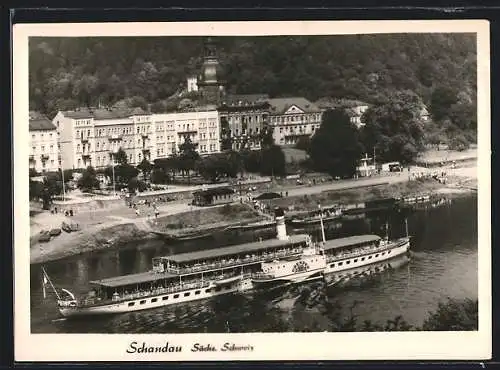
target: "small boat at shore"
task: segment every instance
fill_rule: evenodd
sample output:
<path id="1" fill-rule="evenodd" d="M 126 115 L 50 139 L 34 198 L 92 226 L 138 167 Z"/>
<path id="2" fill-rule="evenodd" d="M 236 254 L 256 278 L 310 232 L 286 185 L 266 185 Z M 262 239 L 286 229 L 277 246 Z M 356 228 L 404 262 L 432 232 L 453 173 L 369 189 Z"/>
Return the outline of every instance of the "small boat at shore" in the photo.
<path id="1" fill-rule="evenodd" d="M 295 228 L 301 228 L 309 226 L 320 225 L 321 222 L 326 223 L 340 219 L 342 215 L 342 210 L 339 208 L 330 208 L 328 209 L 311 212 L 307 215 L 303 217 L 295 217 L 289 220 L 290 225 Z"/>
<path id="2" fill-rule="evenodd" d="M 275 226 L 275 221 L 273 220 L 261 220 L 263 221 L 259 221 L 246 224 L 237 225 L 233 225 L 226 228 L 225 230 L 232 231 L 252 231 L 264 229 L 269 228 L 271 228 Z"/>
<path id="3" fill-rule="evenodd" d="M 200 231 L 190 232 L 182 234 L 174 234 L 166 232 L 154 231 L 155 234 L 159 236 L 166 241 L 171 242 L 181 242 L 207 239 L 212 237 L 214 230 L 209 231 L 201 232 Z"/>

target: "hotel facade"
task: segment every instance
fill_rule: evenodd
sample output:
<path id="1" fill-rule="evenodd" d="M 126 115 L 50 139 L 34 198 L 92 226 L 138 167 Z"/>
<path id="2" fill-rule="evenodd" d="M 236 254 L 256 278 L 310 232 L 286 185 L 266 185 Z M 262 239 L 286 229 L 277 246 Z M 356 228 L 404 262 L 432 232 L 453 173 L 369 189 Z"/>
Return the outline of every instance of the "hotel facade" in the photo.
<path id="1" fill-rule="evenodd" d="M 56 172 L 59 168 L 59 159 L 58 136 L 56 128 L 51 121 L 44 117 L 30 117 L 29 122 L 29 133 L 30 141 L 29 145 L 30 149 L 29 160 L 29 167 L 39 173 L 48 172 Z"/>
<path id="2" fill-rule="evenodd" d="M 302 97 L 293 97 L 289 98 L 276 98 L 267 100 L 270 106 L 269 111 L 269 123 L 273 130 L 273 138 L 276 145 L 283 146 L 295 145 L 301 137 L 311 137 L 321 125 L 322 115 L 322 110 L 314 104 Z"/>
<path id="3" fill-rule="evenodd" d="M 168 157 L 179 150 L 179 146 L 189 137 L 193 143 L 197 145 L 197 151 L 201 154 L 210 154 L 220 151 L 219 136 L 219 118 L 216 110 L 154 114 L 148 113 L 139 108 L 127 109 L 83 109 L 72 111 L 61 111 L 54 117 L 53 122 L 59 134 L 59 139 L 62 168 L 82 169 L 91 166 L 98 168 L 103 168 L 111 165 L 115 162 L 114 157 L 120 148 L 124 150 L 129 164 L 136 166 L 143 160 L 153 161 L 154 159 Z"/>

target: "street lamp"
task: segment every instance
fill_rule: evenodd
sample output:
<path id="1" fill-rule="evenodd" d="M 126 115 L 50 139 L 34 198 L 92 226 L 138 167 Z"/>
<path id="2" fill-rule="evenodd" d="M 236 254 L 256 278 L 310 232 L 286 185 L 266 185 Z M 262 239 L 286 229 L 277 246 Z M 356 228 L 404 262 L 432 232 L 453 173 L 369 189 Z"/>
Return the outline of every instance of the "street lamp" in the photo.
<path id="1" fill-rule="evenodd" d="M 113 186 L 113 191 L 115 198 L 116 196 L 116 192 L 115 175 L 115 160 L 114 153 L 112 153 L 112 168 Z"/>

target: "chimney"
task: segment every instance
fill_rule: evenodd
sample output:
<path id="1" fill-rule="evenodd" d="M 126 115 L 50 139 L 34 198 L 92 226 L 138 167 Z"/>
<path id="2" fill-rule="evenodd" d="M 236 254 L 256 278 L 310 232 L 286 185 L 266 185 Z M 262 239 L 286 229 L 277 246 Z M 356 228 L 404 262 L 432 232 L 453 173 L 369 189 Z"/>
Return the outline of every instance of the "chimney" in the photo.
<path id="1" fill-rule="evenodd" d="M 276 208 L 275 211 L 276 228 L 277 234 L 277 239 L 280 240 L 287 240 L 288 238 L 286 230 L 285 220 L 284 213 L 283 209 L 280 208 Z"/>

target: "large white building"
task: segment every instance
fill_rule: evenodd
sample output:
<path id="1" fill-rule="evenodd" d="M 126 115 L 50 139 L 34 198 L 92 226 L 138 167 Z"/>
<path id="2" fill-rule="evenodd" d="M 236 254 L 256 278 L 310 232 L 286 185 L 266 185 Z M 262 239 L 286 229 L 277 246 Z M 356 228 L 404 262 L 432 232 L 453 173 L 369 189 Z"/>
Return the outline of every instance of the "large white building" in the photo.
<path id="1" fill-rule="evenodd" d="M 38 172 L 50 172 L 57 171 L 59 168 L 58 134 L 55 126 L 46 117 L 30 117 L 29 122 L 30 146 L 29 164 L 30 168 L 34 169 Z"/>
<path id="2" fill-rule="evenodd" d="M 169 156 L 179 151 L 179 147 L 188 137 L 197 147 L 197 151 L 202 155 L 216 153 L 220 151 L 220 124 L 219 115 L 215 107 L 208 107 L 206 110 L 158 114 L 153 114 L 152 118 L 155 126 L 156 148 L 155 158 L 160 158 Z"/>
<path id="3" fill-rule="evenodd" d="M 167 157 L 178 151 L 180 145 L 188 137 L 195 143 L 200 154 L 210 154 L 220 151 L 219 130 L 219 119 L 217 111 L 213 108 L 203 111 L 182 112 L 159 114 L 148 113 L 139 108 L 123 109 L 109 108 L 105 109 L 83 109 L 72 111 L 59 111 L 53 121 L 60 135 L 60 149 L 63 168 L 85 168 L 90 165 L 97 168 L 107 167 L 113 163 L 113 157 L 121 147 L 126 153 L 129 164 L 137 165 L 144 159 L 151 161 L 157 158 Z"/>
<path id="4" fill-rule="evenodd" d="M 322 112 L 320 108 L 306 99 L 301 97 L 293 97 L 289 98 L 276 98 L 267 100 L 270 106 L 268 119 L 270 124 L 273 128 L 273 136 L 275 144 L 280 146 L 296 144 L 300 137 L 311 137 L 321 125 Z"/>

